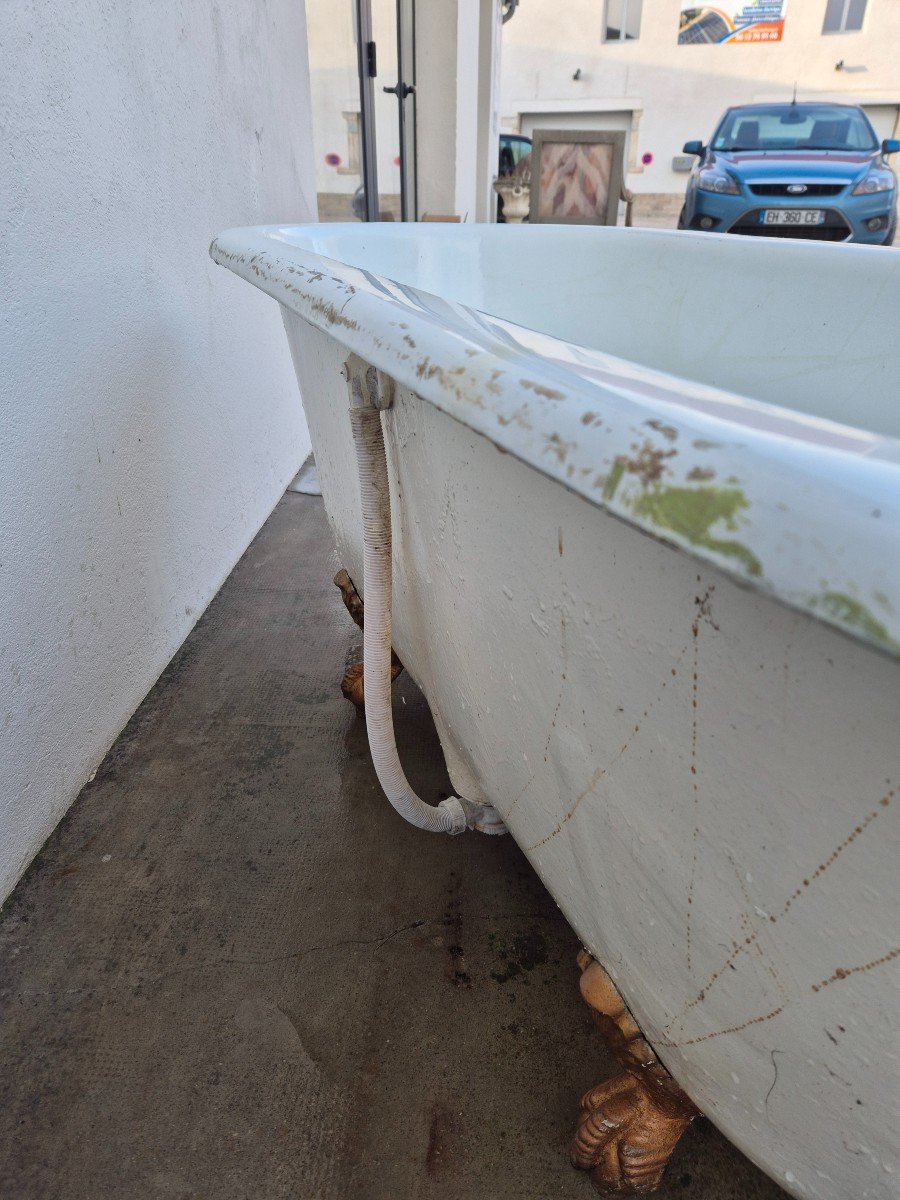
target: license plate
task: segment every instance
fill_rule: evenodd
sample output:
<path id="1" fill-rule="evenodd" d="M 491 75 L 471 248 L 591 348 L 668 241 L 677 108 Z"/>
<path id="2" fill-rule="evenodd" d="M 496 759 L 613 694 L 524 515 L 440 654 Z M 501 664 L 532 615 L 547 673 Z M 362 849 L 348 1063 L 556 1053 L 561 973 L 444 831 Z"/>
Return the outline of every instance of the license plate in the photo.
<path id="1" fill-rule="evenodd" d="M 761 211 L 760 218 L 760 223 L 767 225 L 819 225 L 825 222 L 825 211 L 812 209 L 770 209 Z"/>

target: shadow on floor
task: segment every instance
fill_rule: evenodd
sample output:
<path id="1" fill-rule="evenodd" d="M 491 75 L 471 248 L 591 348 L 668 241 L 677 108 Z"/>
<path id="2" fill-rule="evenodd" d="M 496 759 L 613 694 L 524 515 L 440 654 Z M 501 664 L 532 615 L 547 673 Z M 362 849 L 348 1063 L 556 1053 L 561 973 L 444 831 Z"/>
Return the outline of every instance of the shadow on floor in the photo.
<path id="1" fill-rule="evenodd" d="M 18 1199 L 331 1200 L 591 1197 L 590 1183 L 567 1165 L 567 1146 L 579 1094 L 613 1069 L 578 997 L 574 936 L 512 839 L 430 837 L 403 824 L 380 794 L 369 760 L 364 727 L 337 688 L 346 661 L 356 658 L 360 639 L 330 582 L 336 566 L 320 500 L 292 494 L 285 497 L 12 897 L 0 920 L 0 1051 L 0 1196 Z M 684 1200 L 776 1200 L 782 1193 L 702 1121 L 684 1138 L 659 1196 Z M 394 689 L 398 741 L 412 784 L 435 803 L 450 787 L 427 706 L 406 675 Z"/>

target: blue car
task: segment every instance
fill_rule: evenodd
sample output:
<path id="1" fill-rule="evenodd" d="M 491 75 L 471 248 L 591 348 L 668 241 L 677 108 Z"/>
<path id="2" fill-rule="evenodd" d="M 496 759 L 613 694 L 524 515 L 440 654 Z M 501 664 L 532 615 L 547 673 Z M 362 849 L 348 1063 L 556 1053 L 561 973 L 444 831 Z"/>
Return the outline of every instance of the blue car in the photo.
<path id="1" fill-rule="evenodd" d="M 864 112 L 855 105 L 795 102 L 780 104 L 754 104 L 727 109 L 707 147 L 698 141 L 686 142 L 683 153 L 696 155 L 678 228 L 749 235 L 891 245 L 896 229 L 896 177 L 886 158 L 900 150 L 900 139 L 879 142 Z"/>

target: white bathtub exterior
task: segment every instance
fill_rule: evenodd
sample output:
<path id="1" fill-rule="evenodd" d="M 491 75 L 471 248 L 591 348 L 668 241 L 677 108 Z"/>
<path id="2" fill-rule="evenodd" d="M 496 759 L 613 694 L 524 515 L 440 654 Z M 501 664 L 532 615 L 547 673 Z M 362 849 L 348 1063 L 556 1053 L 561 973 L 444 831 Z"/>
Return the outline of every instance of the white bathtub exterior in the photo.
<path id="1" fill-rule="evenodd" d="M 385 419 L 394 512 L 395 648 L 428 697 L 456 790 L 495 805 L 586 946 L 609 970 L 661 1058 L 698 1105 L 736 1144 L 794 1195 L 832 1200 L 884 1200 L 898 1195 L 896 881 L 900 706 L 898 532 L 900 445 L 886 433 L 866 433 L 713 390 L 716 375 L 765 399 L 835 416 L 855 376 L 864 396 L 855 410 L 872 428 L 890 429 L 889 330 L 900 287 L 894 256 L 859 248 L 768 246 L 626 230 L 568 230 L 238 230 L 217 240 L 212 255 L 280 299 L 341 560 L 362 588 L 359 505 L 342 367 L 349 348 L 392 374 L 401 386 Z M 555 333 L 586 319 L 572 311 L 580 289 L 600 327 L 592 351 L 480 316 L 457 303 L 494 279 L 498 261 L 509 269 L 507 317 L 544 302 L 543 327 Z M 696 488 L 745 500 L 712 524 L 678 526 L 664 500 Z M 744 333 L 769 330 L 770 355 L 728 362 L 719 325 L 734 324 L 741 303 Z M 839 285 L 858 324 L 852 365 L 825 351 L 849 330 L 832 300 Z M 818 270 L 817 312 L 793 312 L 788 283 Z M 604 354 L 641 348 L 645 363 L 679 365 L 688 383 Z M 732 278 L 731 309 L 717 293 L 722 276 Z M 784 331 L 806 322 L 799 351 Z M 410 289 L 417 278 L 433 293 L 443 279 L 442 299 Z M 694 287 L 693 323 L 680 323 Z M 382 278 L 392 258 L 400 286 Z"/>

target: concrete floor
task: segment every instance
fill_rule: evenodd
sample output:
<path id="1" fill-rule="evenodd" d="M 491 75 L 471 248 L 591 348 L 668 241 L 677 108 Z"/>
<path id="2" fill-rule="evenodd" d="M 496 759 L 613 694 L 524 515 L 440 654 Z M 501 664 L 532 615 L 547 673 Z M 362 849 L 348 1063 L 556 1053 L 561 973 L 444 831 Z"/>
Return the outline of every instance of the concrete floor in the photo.
<path id="1" fill-rule="evenodd" d="M 566 1150 L 579 1094 L 614 1069 L 577 995 L 574 937 L 512 839 L 430 837 L 404 825 L 378 793 L 363 726 L 337 689 L 344 665 L 358 656 L 360 638 L 330 581 L 336 566 L 320 500 L 287 495 L 5 907 L 0 924 L 0 1195 L 7 1200 L 202 1200 L 280 1200 L 591 1197 L 590 1182 L 569 1167 Z M 776 1200 L 784 1194 L 738 1154 L 706 1121 L 699 1121 L 678 1149 L 659 1197 L 683 1200 Z M 395 686 L 398 741 L 412 783 L 432 802 L 448 792 L 441 754 L 426 705 L 406 675 Z"/>

